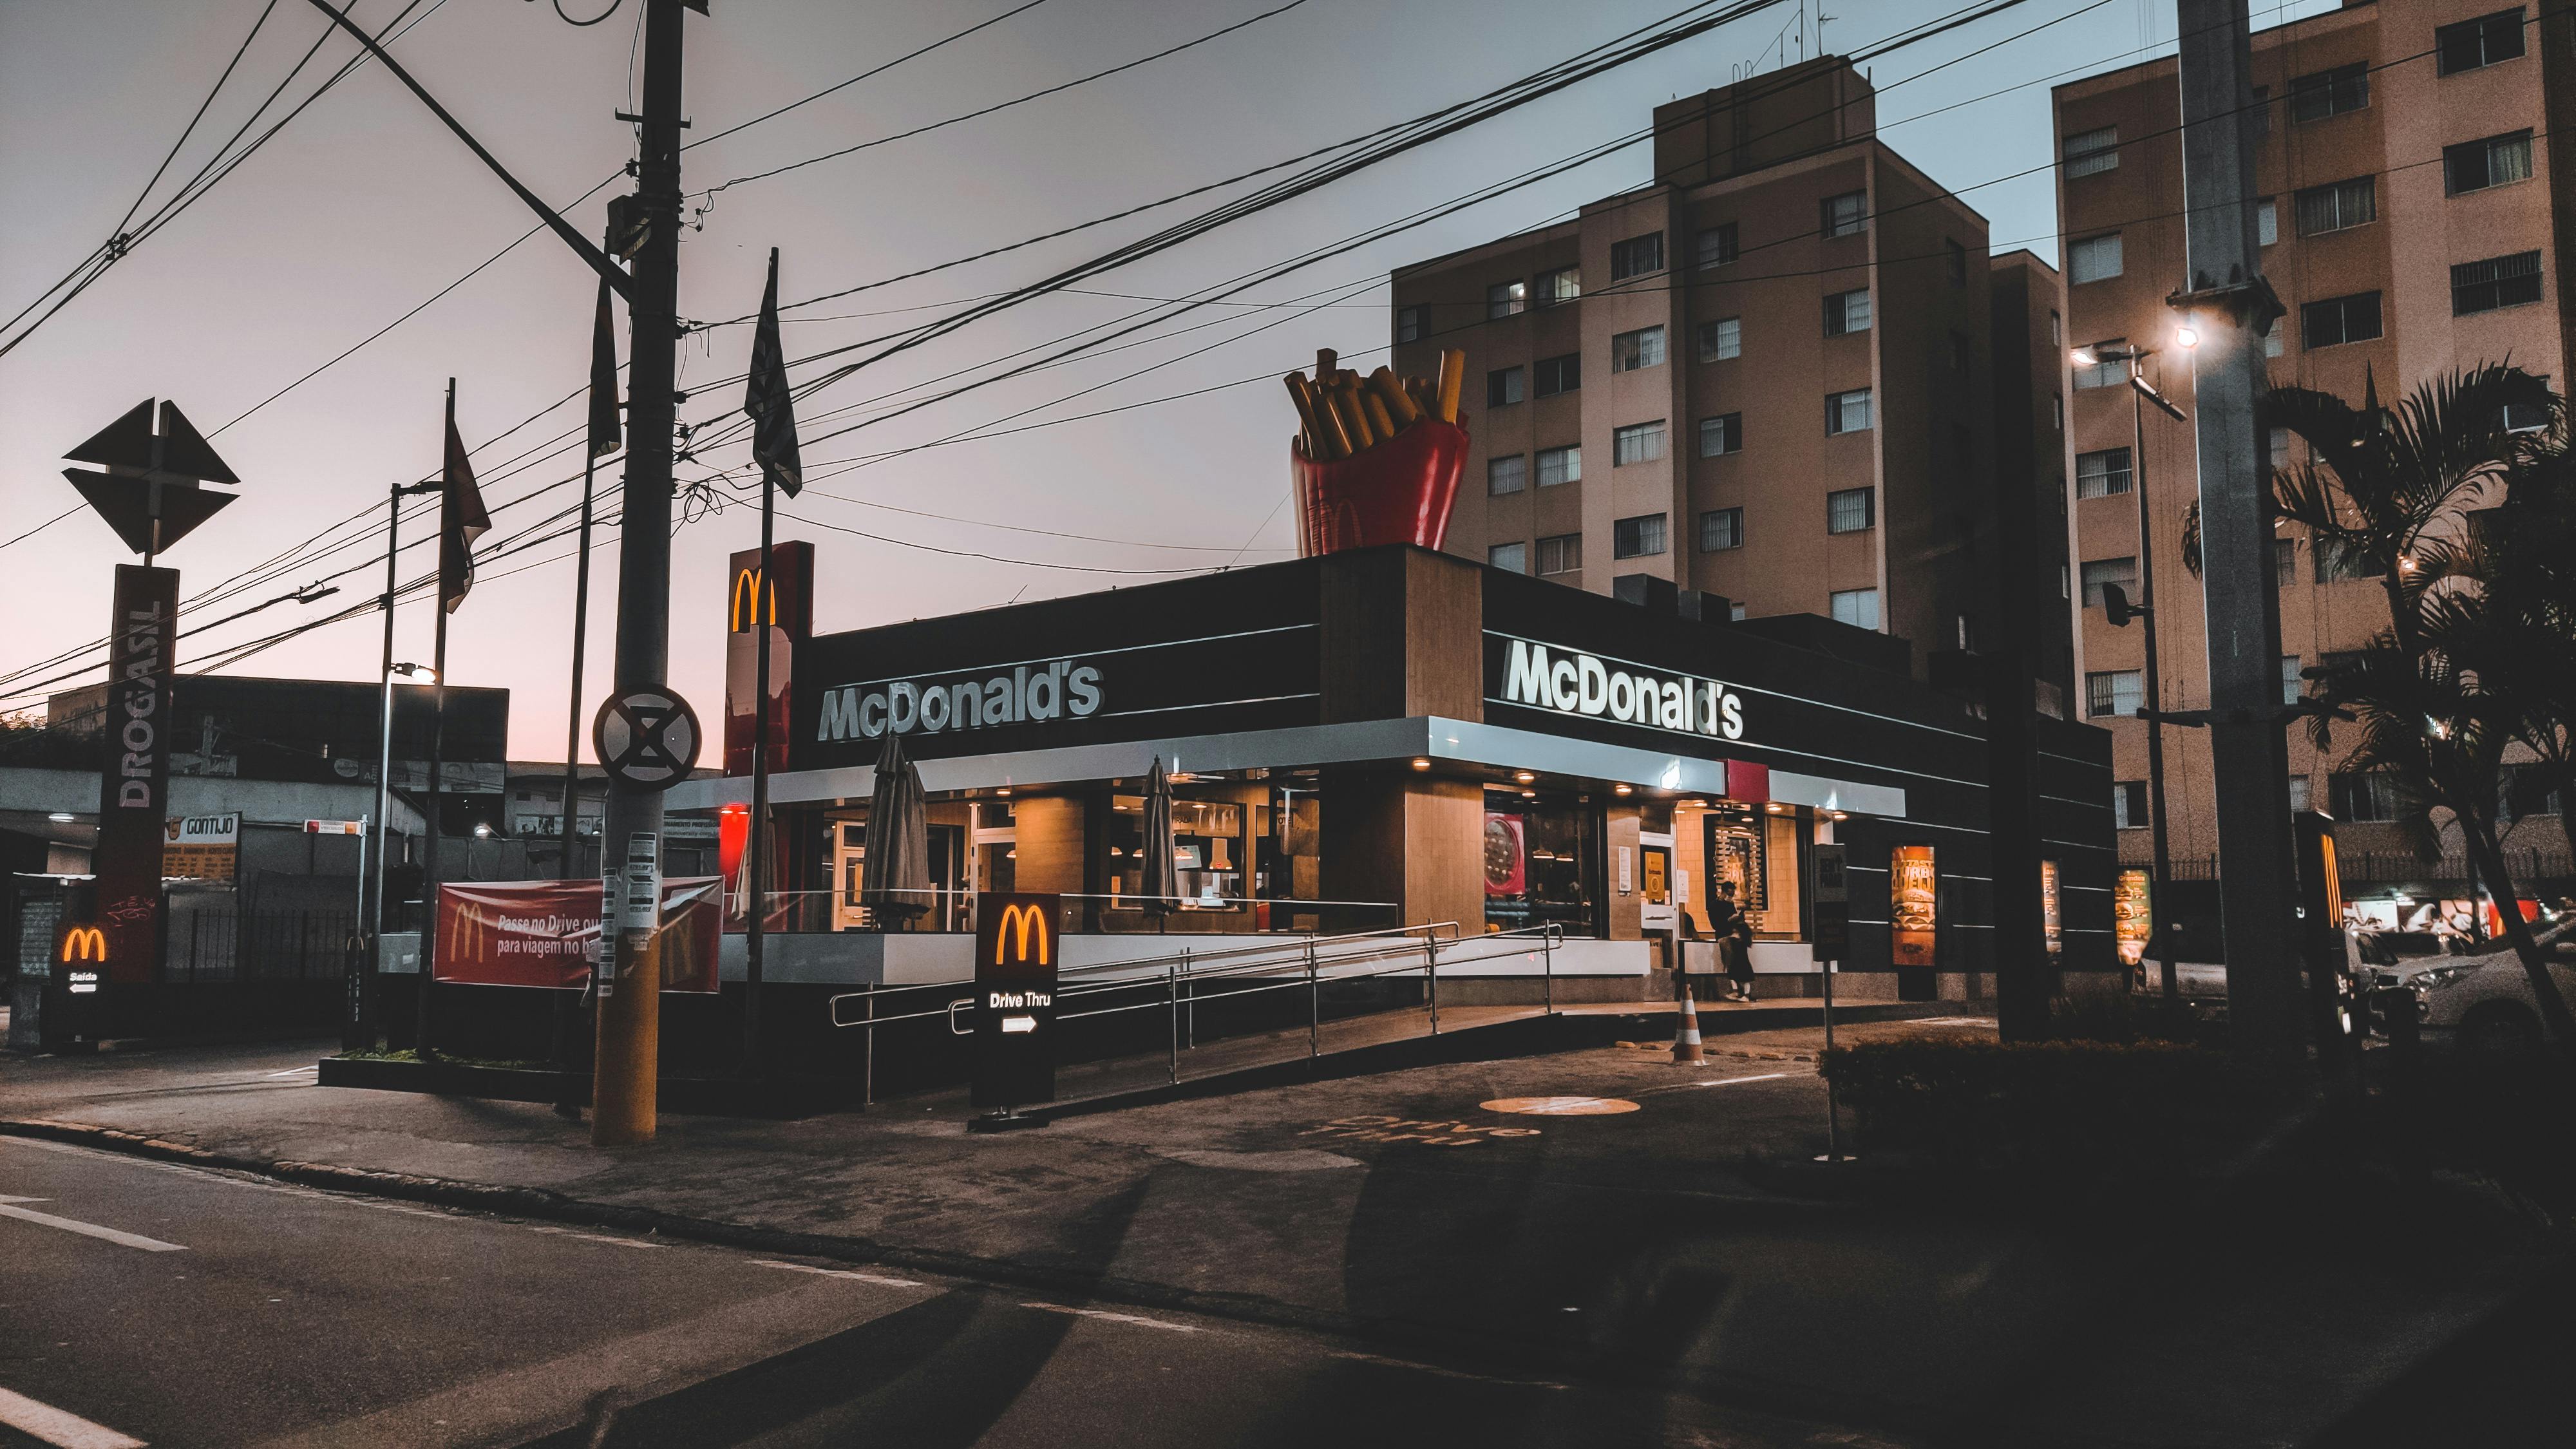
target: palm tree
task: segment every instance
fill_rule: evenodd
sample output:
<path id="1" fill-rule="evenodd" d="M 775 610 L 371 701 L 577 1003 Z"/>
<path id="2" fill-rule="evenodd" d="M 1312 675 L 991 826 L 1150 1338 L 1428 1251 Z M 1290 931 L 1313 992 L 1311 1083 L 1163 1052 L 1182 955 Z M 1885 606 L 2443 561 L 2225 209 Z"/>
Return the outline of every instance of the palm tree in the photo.
<path id="1" fill-rule="evenodd" d="M 2576 856 L 2576 455 L 2563 446 L 2547 449 L 2514 471 L 2492 526 L 2479 530 L 2473 564 L 2502 640 L 2497 669 L 2489 674 L 2488 686 L 2510 696 L 2521 727 L 2521 742 L 2536 758 L 2520 768 L 2536 771 L 2559 796 L 2561 831 Z"/>

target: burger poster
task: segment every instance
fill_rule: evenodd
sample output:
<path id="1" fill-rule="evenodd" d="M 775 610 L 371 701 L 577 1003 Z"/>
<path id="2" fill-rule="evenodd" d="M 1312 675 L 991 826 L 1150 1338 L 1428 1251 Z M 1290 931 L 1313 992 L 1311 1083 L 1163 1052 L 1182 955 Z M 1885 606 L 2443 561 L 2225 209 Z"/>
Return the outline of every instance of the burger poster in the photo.
<path id="1" fill-rule="evenodd" d="M 1937 879 L 1933 846 L 1925 845 L 1902 845 L 1893 848 L 1891 863 L 1891 924 L 1892 964 L 1898 966 L 1927 967 L 1935 964 Z"/>
<path id="2" fill-rule="evenodd" d="M 1496 812 L 1486 812 L 1483 838 L 1483 857 L 1485 893 L 1488 898 L 1523 896 L 1527 889 L 1526 858 L 1524 848 L 1524 823 L 1520 816 Z"/>

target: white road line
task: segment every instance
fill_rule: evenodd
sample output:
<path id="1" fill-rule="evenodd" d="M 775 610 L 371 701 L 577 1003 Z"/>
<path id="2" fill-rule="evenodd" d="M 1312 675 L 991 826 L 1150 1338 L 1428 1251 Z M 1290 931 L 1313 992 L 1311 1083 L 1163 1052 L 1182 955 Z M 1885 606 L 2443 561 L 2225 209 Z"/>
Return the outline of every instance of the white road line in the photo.
<path id="1" fill-rule="evenodd" d="M 292 1076 L 311 1074 L 318 1074 L 318 1067 L 309 1065 L 287 1070 L 266 1074 L 263 1079 L 273 1079 Z"/>
<path id="2" fill-rule="evenodd" d="M 1354 1351 L 1332 1351 L 1330 1357 L 1351 1361 L 1368 1363 L 1456 1379 L 1542 1389 L 1563 1390 L 1566 1385 L 1548 1381 L 1513 1379 L 1480 1374 Z"/>
<path id="3" fill-rule="evenodd" d="M 1031 1301 L 1020 1304 L 1025 1308 L 1124 1323 L 1180 1333 L 1196 1333 L 1201 1331 L 1199 1327 L 1136 1315 L 1096 1309 L 1082 1308 L 1044 1302 Z"/>
<path id="4" fill-rule="evenodd" d="M 61 1449 L 146 1449 L 146 1442 L 4 1389 L 0 1389 L 0 1423 Z"/>
<path id="5" fill-rule="evenodd" d="M 816 1275 L 888 1286 L 917 1287 L 925 1286 L 920 1281 L 848 1270 L 833 1269 L 776 1260 L 752 1260 L 752 1265 L 795 1271 Z"/>
<path id="6" fill-rule="evenodd" d="M 96 1238 L 147 1251 L 157 1252 L 186 1251 L 184 1246 L 110 1228 L 30 1210 L 15 1204 L 49 1200 L 44 1198 L 0 1197 L 0 1215 Z"/>
<path id="7" fill-rule="evenodd" d="M 1784 1079 L 1793 1074 L 1787 1073 L 1770 1073 L 1696 1082 L 1688 1085 L 1704 1087 L 1728 1085 L 1740 1083 Z"/>
<path id="8" fill-rule="evenodd" d="M 532 1230 L 541 1233 L 571 1237 L 585 1241 L 628 1248 L 647 1249 L 663 1249 L 667 1244 L 639 1239 L 581 1232 L 557 1226 L 534 1226 Z"/>

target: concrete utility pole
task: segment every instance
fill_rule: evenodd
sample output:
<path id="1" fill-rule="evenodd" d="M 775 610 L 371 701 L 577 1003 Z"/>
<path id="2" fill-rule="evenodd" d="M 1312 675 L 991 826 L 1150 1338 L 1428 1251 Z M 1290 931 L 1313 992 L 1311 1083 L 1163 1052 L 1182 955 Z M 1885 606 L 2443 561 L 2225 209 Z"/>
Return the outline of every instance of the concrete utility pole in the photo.
<path id="1" fill-rule="evenodd" d="M 2292 909 L 2296 905 L 2281 702 L 2272 516 L 2256 409 L 2267 382 L 2260 337 L 2282 309 L 2261 272 L 2255 212 L 2248 0 L 2177 0 L 2189 281 L 2168 300 L 2199 330 L 2194 387 L 2212 752 L 2220 855 L 2220 904 L 2231 1026 L 2241 1050 L 2261 1057 L 2294 1058 L 2304 1051 L 2307 1030 Z"/>
<path id="2" fill-rule="evenodd" d="M 670 532 L 674 459 L 678 257 L 684 0 L 644 0 L 644 48 L 638 198 L 646 233 L 632 270 L 629 402 L 613 677 L 617 693 L 664 688 L 668 653 Z M 650 925 L 628 916 L 612 940 L 603 925 L 601 979 L 615 988 L 599 992 L 592 1141 L 603 1146 L 648 1141 L 655 1133 L 659 979 Z M 661 791 L 610 779 L 601 839 L 603 861 L 648 862 L 656 880 L 665 809 Z M 603 915 L 617 914 L 618 902 L 606 899 Z"/>

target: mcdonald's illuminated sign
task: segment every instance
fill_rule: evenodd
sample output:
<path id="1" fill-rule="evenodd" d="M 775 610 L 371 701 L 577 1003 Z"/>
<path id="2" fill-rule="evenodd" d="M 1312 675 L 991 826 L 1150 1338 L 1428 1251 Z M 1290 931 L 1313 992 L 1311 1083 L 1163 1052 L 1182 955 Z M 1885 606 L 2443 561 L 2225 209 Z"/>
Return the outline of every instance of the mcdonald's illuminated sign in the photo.
<path id="1" fill-rule="evenodd" d="M 71 927 L 65 931 L 59 953 L 60 961 L 67 964 L 78 962 L 107 962 L 108 950 L 106 938 L 101 929 L 95 926 L 81 925 Z"/>
<path id="2" fill-rule="evenodd" d="M 972 1101 L 976 1107 L 1016 1107 L 1054 1100 L 1052 1039 L 1059 964 L 1053 947 L 1063 899 L 1056 895 L 985 893 L 978 898 Z"/>
<path id="3" fill-rule="evenodd" d="M 729 602 L 729 633 L 747 633 L 759 622 L 763 577 L 763 571 L 756 567 L 736 569 Z M 774 627 L 778 622 L 778 605 L 776 585 L 772 581 L 767 592 L 767 622 Z"/>

